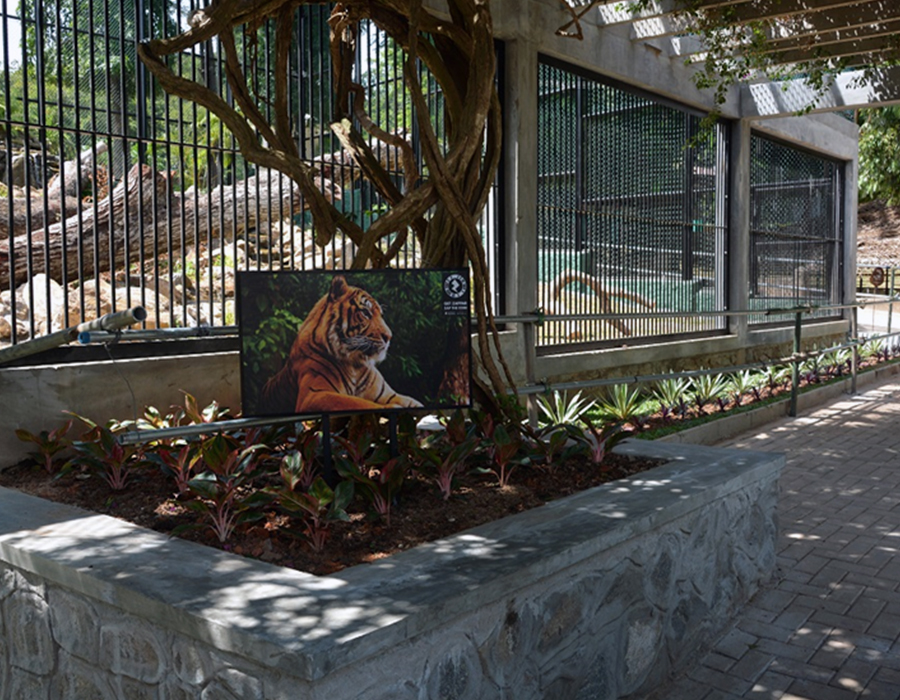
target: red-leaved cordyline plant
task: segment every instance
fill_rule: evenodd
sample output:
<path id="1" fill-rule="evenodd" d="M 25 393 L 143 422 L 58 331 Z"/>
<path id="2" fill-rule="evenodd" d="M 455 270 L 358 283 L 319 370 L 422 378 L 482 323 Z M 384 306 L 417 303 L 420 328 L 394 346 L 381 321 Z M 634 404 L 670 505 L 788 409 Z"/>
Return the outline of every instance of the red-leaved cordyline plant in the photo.
<path id="1" fill-rule="evenodd" d="M 456 475 L 462 471 L 466 460 L 475 450 L 478 446 L 478 441 L 473 437 L 469 437 L 463 442 L 454 446 L 447 450 L 447 445 L 440 435 L 432 435 L 425 438 L 419 445 L 412 447 L 411 452 L 418 468 L 425 473 L 432 474 L 439 489 L 443 500 L 448 500 L 452 493 L 453 483 Z"/>
<path id="2" fill-rule="evenodd" d="M 551 424 L 542 429 L 533 431 L 530 434 L 532 441 L 536 464 L 548 467 L 552 466 L 557 456 L 564 458 L 566 451 L 569 434 L 564 425 L 560 424 Z"/>
<path id="3" fill-rule="evenodd" d="M 42 464 L 47 474 L 53 474 L 55 470 L 55 456 L 70 446 L 72 442 L 65 437 L 73 424 L 73 420 L 68 420 L 59 427 L 51 431 L 43 430 L 36 434 L 20 428 L 15 430 L 16 437 L 25 442 L 31 442 L 37 445 L 37 450 L 29 453 L 35 461 Z"/>
<path id="4" fill-rule="evenodd" d="M 71 443 L 76 454 L 62 468 L 66 472 L 78 467 L 83 467 L 100 475 L 108 484 L 113 491 L 121 491 L 126 487 L 130 467 L 139 465 L 143 460 L 143 446 L 127 446 L 120 443 L 111 427 L 101 426 L 86 418 L 78 417 L 89 426 L 89 430 L 82 436 L 82 440 Z M 111 421 L 110 425 L 119 425 Z"/>
<path id="5" fill-rule="evenodd" d="M 599 467 L 611 449 L 620 441 L 626 437 L 628 433 L 622 432 L 620 424 L 605 424 L 598 428 L 586 417 L 582 417 L 587 429 L 582 429 L 576 426 L 570 426 L 570 434 L 572 438 L 582 444 L 592 464 Z"/>
<path id="6" fill-rule="evenodd" d="M 313 457 L 309 457 L 298 451 L 289 453 L 282 458 L 279 471 L 283 482 L 291 491 L 296 490 L 298 486 L 305 491 L 309 489 L 318 474 L 318 465 Z"/>
<path id="7" fill-rule="evenodd" d="M 214 400 L 206 406 L 201 408 L 196 398 L 191 394 L 187 392 L 183 392 L 185 396 L 184 407 L 172 406 L 175 410 L 178 421 L 182 422 L 186 420 L 188 424 L 202 424 L 211 423 L 228 417 L 229 411 L 228 407 L 222 407 Z"/>
<path id="8" fill-rule="evenodd" d="M 238 524 L 264 518 L 263 507 L 271 502 L 271 496 L 263 490 L 255 490 L 244 496 L 246 489 L 257 475 L 257 453 L 265 446 L 259 445 L 241 447 L 234 440 L 219 434 L 203 442 L 201 449 L 203 463 L 209 469 L 188 481 L 188 487 L 198 498 L 188 504 L 190 508 L 207 516 L 210 526 L 221 544 L 226 542 Z"/>
<path id="9" fill-rule="evenodd" d="M 178 497 L 183 497 L 190 492 L 189 483 L 194 474 L 194 468 L 202 457 L 201 444 L 196 442 L 190 442 L 175 446 L 159 446 L 155 452 L 147 454 L 147 460 L 159 466 L 163 473 L 173 478 L 176 485 Z"/>
<path id="10" fill-rule="evenodd" d="M 337 520 L 348 521 L 349 517 L 345 510 L 353 497 L 353 483 L 347 480 L 341 481 L 333 491 L 321 477 L 317 477 L 307 491 L 298 492 L 285 488 L 269 491 L 277 500 L 281 507 L 291 515 L 300 519 L 304 526 L 304 534 L 312 550 L 317 553 L 322 552 L 330 534 L 329 524 Z"/>
<path id="11" fill-rule="evenodd" d="M 402 456 L 392 457 L 388 445 L 379 445 L 374 451 L 365 464 L 358 465 L 343 457 L 337 458 L 336 467 L 339 474 L 353 481 L 355 485 L 355 490 L 372 508 L 377 515 L 390 527 L 392 505 L 403 484 L 410 467 L 408 460 Z"/>
<path id="12" fill-rule="evenodd" d="M 457 409 L 449 417 L 441 416 L 440 421 L 445 430 L 446 437 L 452 445 L 457 445 L 461 444 L 471 435 L 472 427 L 467 424 L 463 411 Z"/>
<path id="13" fill-rule="evenodd" d="M 511 432 L 502 424 L 496 424 L 493 429 L 490 437 L 486 442 L 488 453 L 491 459 L 491 470 L 497 476 L 500 488 L 506 487 L 515 468 L 529 463 L 529 457 L 516 458 L 520 451 L 522 446 L 521 434 L 516 430 Z"/>

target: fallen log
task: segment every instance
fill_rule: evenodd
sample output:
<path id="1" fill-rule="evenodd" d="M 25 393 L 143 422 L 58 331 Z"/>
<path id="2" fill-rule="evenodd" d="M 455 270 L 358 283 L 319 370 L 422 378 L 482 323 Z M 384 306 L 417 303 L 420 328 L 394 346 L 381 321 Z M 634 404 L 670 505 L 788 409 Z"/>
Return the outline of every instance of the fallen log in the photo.
<path id="1" fill-rule="evenodd" d="M 0 240 L 0 289 L 9 288 L 11 274 L 16 286 L 42 271 L 61 284 L 122 267 L 128 262 L 161 254 L 172 254 L 193 243 L 226 241 L 249 230 L 261 228 L 271 221 L 286 220 L 303 209 L 303 202 L 296 184 L 275 172 L 266 170 L 235 184 L 216 188 L 207 193 L 180 193 L 174 191 L 169 173 L 154 172 L 148 165 L 135 165 L 124 179 L 108 195 L 85 207 L 76 215 L 31 233 L 15 236 L 11 247 L 8 240 Z M 342 191 L 336 184 L 320 181 L 328 198 L 341 199 Z"/>
<path id="2" fill-rule="evenodd" d="M 33 193 L 26 197 L 0 197 L 0 238 L 7 239 L 11 230 L 14 236 L 25 234 L 29 230 L 38 230 L 76 214 L 78 210 L 78 201 L 81 195 L 93 182 L 95 173 L 94 166 L 95 157 L 107 151 L 106 143 L 101 141 L 96 147 L 84 151 L 75 159 L 65 162 L 60 170 L 50 181 L 44 193 Z"/>

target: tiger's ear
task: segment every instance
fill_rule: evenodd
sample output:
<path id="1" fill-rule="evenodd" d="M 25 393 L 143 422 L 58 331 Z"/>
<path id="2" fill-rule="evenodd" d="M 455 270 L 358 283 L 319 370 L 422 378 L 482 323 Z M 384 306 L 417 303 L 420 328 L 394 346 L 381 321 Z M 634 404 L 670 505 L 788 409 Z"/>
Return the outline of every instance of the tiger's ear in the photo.
<path id="1" fill-rule="evenodd" d="M 348 287 L 346 280 L 343 276 L 339 275 L 334 277 L 329 294 L 330 300 L 335 300 L 347 293 Z"/>

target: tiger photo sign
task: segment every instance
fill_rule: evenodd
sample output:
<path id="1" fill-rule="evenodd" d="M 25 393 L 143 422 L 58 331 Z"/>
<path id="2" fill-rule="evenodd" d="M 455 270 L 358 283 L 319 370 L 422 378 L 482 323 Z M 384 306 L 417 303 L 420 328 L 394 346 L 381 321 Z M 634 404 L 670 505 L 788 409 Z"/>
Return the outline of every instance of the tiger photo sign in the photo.
<path id="1" fill-rule="evenodd" d="M 241 337 L 241 370 L 242 412 L 245 417 L 446 409 L 471 406 L 470 290 L 468 270 L 401 270 L 390 269 L 360 271 L 238 272 L 238 321 Z"/>

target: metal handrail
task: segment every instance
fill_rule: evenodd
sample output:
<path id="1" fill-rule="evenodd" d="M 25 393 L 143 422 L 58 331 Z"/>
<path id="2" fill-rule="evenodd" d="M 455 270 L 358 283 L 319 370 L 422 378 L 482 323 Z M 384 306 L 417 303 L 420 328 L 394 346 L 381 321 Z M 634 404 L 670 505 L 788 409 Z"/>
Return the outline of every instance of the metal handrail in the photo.
<path id="1" fill-rule="evenodd" d="M 853 350 L 851 369 L 852 387 L 855 392 L 859 346 L 877 339 L 900 336 L 900 332 L 874 336 L 861 340 L 857 337 L 846 343 L 820 350 L 800 352 L 800 334 L 802 315 L 824 310 L 850 309 L 854 311 L 851 323 L 855 335 L 857 310 L 871 304 L 894 303 L 896 298 L 847 304 L 717 312 L 701 312 L 693 315 L 721 316 L 726 315 L 795 315 L 794 352 L 787 357 L 732 366 L 664 373 L 552 383 L 533 380 L 510 391 L 526 397 L 531 413 L 535 410 L 531 397 L 543 393 L 621 384 L 647 383 L 677 377 L 692 377 L 764 368 L 782 364 L 792 364 L 792 379 L 790 415 L 796 415 L 799 364 L 808 359 L 844 349 Z M 149 430 L 133 430 L 119 436 L 120 442 L 129 443 L 193 436 L 219 431 L 296 422 L 319 417 L 293 415 L 284 417 L 240 418 L 201 424 Z M 546 315 L 539 313 L 498 316 L 494 320 L 499 324 L 520 323 L 533 336 L 533 326 L 553 320 L 595 320 L 640 318 L 663 314 L 672 316 L 673 312 L 647 312 L 638 314 Z M 201 335 L 232 335 L 237 333 L 237 326 L 193 329 L 158 329 L 151 331 L 133 331 L 127 337 L 160 338 L 159 331 L 165 331 L 164 335 L 186 337 Z M 99 342 L 107 337 L 118 338 L 118 334 L 92 333 L 81 342 Z M 533 372 L 533 362 L 526 362 L 527 374 Z"/>
<path id="2" fill-rule="evenodd" d="M 81 335 L 97 331 L 111 331 L 144 321 L 148 315 L 146 311 L 141 305 L 118 312 L 106 314 L 97 319 L 64 329 L 35 339 L 0 349 L 0 365 L 28 356 L 49 350 L 74 341 Z"/>
<path id="3" fill-rule="evenodd" d="M 537 310 L 527 313 L 511 315 L 498 315 L 493 317 L 494 322 L 501 325 L 514 324 L 534 324 L 539 325 L 552 322 L 581 321 L 637 320 L 642 319 L 691 317 L 756 316 L 794 315 L 798 313 L 811 314 L 823 311 L 861 308 L 878 303 L 892 303 L 892 299 L 876 302 L 862 302 L 850 304 L 822 305 L 805 305 L 790 307 L 763 309 L 704 311 L 666 311 L 605 314 L 546 314 Z M 157 340 L 171 338 L 184 338 L 218 336 L 234 336 L 239 334 L 239 326 L 234 325 L 213 327 L 205 326 L 186 328 L 166 328 L 126 331 L 115 334 L 99 332 L 92 332 L 77 339 L 84 344 L 109 342 L 115 340 Z"/>

